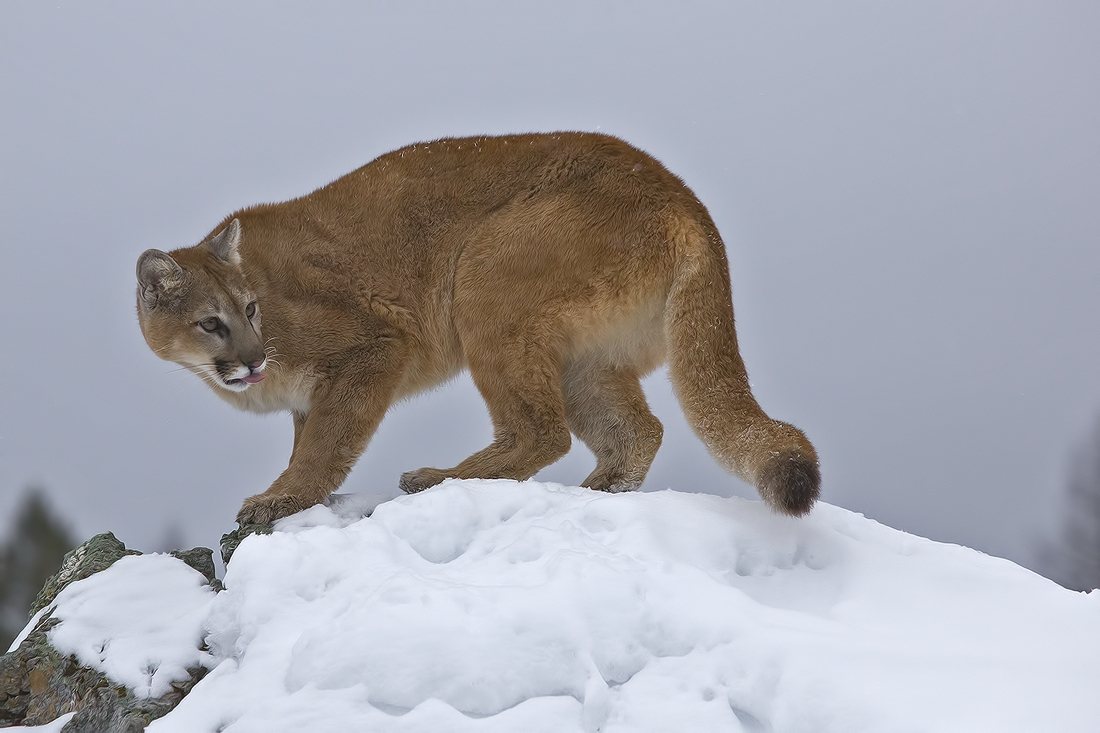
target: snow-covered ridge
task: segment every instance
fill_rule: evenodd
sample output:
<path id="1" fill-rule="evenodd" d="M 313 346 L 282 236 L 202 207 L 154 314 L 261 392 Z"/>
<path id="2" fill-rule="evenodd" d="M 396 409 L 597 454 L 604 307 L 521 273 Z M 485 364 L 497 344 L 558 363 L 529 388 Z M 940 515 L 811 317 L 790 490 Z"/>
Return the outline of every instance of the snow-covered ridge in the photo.
<path id="1" fill-rule="evenodd" d="M 64 590 L 57 599 L 51 643 L 141 693 L 154 695 L 189 666 L 204 663 L 212 670 L 171 713 L 150 725 L 149 731 L 707 731 L 1100 731 L 1100 593 L 1076 594 L 1007 561 L 909 535 L 824 503 L 801 520 L 776 515 L 757 502 L 672 491 L 610 495 L 538 482 L 448 481 L 432 490 L 373 506 L 370 498 L 350 497 L 281 521 L 273 534 L 246 538 L 228 566 L 223 593 L 212 593 L 197 572 L 168 556 L 130 557 Z"/>

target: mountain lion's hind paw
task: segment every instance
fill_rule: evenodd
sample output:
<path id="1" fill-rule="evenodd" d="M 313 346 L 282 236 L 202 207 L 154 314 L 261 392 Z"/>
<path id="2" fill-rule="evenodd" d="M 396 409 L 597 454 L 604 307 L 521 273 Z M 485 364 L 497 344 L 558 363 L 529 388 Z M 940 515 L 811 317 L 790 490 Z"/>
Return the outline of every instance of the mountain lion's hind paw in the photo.
<path id="1" fill-rule="evenodd" d="M 417 470 L 404 473 L 401 477 L 399 482 L 399 486 L 402 491 L 406 493 L 417 493 L 437 484 L 448 478 L 442 471 L 432 468 L 422 468 Z"/>

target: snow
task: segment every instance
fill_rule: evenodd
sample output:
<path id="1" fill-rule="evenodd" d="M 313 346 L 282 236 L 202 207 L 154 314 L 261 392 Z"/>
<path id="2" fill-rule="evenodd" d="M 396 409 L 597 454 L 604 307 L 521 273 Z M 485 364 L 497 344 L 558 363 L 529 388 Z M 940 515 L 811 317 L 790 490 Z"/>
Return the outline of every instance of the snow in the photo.
<path id="1" fill-rule="evenodd" d="M 61 716 L 53 721 L 44 725 L 38 726 L 20 726 L 12 727 L 11 730 L 17 730 L 26 733 L 32 731 L 36 733 L 60 733 L 67 722 L 76 715 L 75 711 Z"/>
<path id="2" fill-rule="evenodd" d="M 804 519 L 777 516 L 759 502 L 671 491 L 612 495 L 539 482 L 449 481 L 425 492 L 378 504 L 378 497 L 345 497 L 279 522 L 273 534 L 248 537 L 227 567 L 224 593 L 211 593 L 199 574 L 167 555 L 128 557 L 59 594 L 51 643 L 141 693 L 155 695 L 189 666 L 204 664 L 211 670 L 173 712 L 149 726 L 150 733 L 178 731 L 580 731 L 1097 731 L 1100 725 L 1100 592 L 1074 593 L 1007 561 L 899 532 L 837 507 L 821 503 Z"/>
<path id="3" fill-rule="evenodd" d="M 9 653 L 17 649 L 35 628 L 39 621 L 47 612 L 51 610 L 52 606 L 47 606 L 40 609 L 32 615 L 29 621 L 23 629 L 19 632 L 10 645 L 7 651 Z"/>
<path id="4" fill-rule="evenodd" d="M 209 654 L 200 651 L 204 633 L 204 623 L 215 595 L 203 575 L 170 555 L 125 556 L 105 570 L 64 588 L 55 600 L 55 617 L 63 621 L 47 634 L 51 645 L 61 652 L 75 655 L 82 664 L 99 670 L 115 681 L 131 689 L 138 698 L 159 697 L 169 691 L 171 683 L 188 678 L 187 668 L 210 665 Z"/>

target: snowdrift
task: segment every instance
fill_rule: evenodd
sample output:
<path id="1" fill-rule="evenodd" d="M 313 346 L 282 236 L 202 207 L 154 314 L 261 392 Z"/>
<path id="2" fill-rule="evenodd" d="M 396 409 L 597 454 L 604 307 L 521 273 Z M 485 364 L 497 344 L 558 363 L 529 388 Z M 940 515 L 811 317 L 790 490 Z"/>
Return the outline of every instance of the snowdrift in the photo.
<path id="1" fill-rule="evenodd" d="M 279 522 L 273 534 L 249 537 L 236 550 L 218 594 L 195 571 L 168 555 L 124 557 L 107 570 L 66 588 L 56 599 L 50 643 L 143 695 L 158 695 L 196 663 L 211 669 L 175 710 L 148 726 L 150 732 L 341 731 L 845 731 L 1100 731 L 1100 592 L 1076 594 L 1005 560 L 912 536 L 824 503 L 801 520 L 778 516 L 758 502 L 671 491 L 610 495 L 538 482 L 450 481 L 430 490 L 377 505 L 368 497 L 346 496 Z"/>

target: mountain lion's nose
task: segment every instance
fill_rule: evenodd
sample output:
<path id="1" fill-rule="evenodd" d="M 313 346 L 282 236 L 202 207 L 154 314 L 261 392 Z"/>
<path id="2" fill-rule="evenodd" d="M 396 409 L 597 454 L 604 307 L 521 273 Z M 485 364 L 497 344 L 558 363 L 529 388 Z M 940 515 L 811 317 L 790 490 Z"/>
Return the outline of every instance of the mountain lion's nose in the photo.
<path id="1" fill-rule="evenodd" d="M 262 366 L 264 362 L 263 358 L 256 360 L 252 362 L 246 362 L 246 366 L 253 370 L 257 369 Z"/>

